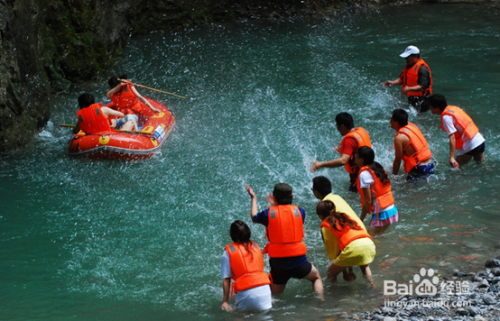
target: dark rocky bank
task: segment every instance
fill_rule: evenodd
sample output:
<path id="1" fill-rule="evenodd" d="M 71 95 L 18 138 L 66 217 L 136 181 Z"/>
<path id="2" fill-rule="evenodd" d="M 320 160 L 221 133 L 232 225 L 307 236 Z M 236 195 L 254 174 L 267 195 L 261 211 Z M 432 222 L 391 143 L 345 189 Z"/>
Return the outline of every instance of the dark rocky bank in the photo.
<path id="1" fill-rule="evenodd" d="M 50 109 L 46 97 L 69 89 L 72 83 L 88 80 L 97 77 L 107 68 L 112 57 L 118 55 L 134 35 L 167 28 L 180 28 L 208 23 L 232 21 L 240 19 L 276 19 L 301 16 L 323 16 L 332 15 L 343 10 L 357 10 L 361 8 L 375 8 L 382 5 L 404 5 L 422 2 L 413 0 L 354 0 L 279 0 L 275 1 L 255 0 L 230 1 L 226 0 L 174 0 L 162 1 L 140 0 L 44 0 L 0 0 L 0 93 L 0 153 L 12 150 L 29 142 L 46 124 L 50 116 Z M 460 2 L 486 2 L 479 0 L 466 0 Z M 451 2 L 439 0 L 426 2 Z M 494 0 L 486 3 L 499 4 Z"/>
<path id="2" fill-rule="evenodd" d="M 371 311 L 349 314 L 344 312 L 334 316 L 334 320 L 364 320 L 387 321 L 476 321 L 500 321 L 500 256 L 486 261 L 484 270 L 477 272 L 471 272 L 455 271 L 451 277 L 440 277 L 436 285 L 437 293 L 433 295 L 404 295 L 394 298 L 385 297 L 384 304 L 379 308 Z M 457 289 L 457 285 L 461 285 L 461 289 Z"/>

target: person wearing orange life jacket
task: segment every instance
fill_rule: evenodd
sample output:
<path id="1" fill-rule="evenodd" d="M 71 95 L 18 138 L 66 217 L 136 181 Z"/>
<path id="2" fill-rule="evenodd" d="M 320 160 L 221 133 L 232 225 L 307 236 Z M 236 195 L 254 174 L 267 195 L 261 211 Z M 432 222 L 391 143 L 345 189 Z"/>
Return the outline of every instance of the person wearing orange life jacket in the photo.
<path id="1" fill-rule="evenodd" d="M 426 112 L 429 108 L 425 105 L 421 105 L 427 95 L 432 94 L 432 85 L 433 83 L 430 68 L 424 60 L 420 58 L 420 50 L 415 46 L 408 46 L 400 56 L 406 60 L 406 65 L 398 79 L 394 80 L 387 80 L 382 84 L 384 88 L 390 87 L 396 85 L 402 85 L 401 92 L 406 95 L 410 104 L 415 108 L 421 112 Z"/>
<path id="2" fill-rule="evenodd" d="M 92 94 L 85 93 L 78 96 L 78 102 L 80 109 L 77 113 L 77 119 L 78 121 L 72 133 L 77 133 L 81 130 L 88 134 L 95 134 L 108 133 L 113 129 L 118 129 L 130 131 L 134 130 L 138 130 L 137 125 L 137 118 L 126 116 L 122 113 L 114 110 L 108 107 L 103 107 L 101 103 L 96 103 Z M 117 120 L 115 119 L 110 119 L 110 117 L 123 117 Z"/>
<path id="3" fill-rule="evenodd" d="M 107 98 L 111 98 L 117 109 L 126 113 L 134 113 L 143 116 L 152 116 L 156 113 L 160 112 L 160 110 L 156 108 L 145 98 L 140 94 L 132 83 L 127 80 L 128 78 L 126 74 L 112 77 L 108 81 L 110 88 L 106 95 Z"/>
<path id="4" fill-rule="evenodd" d="M 307 249 L 303 239 L 304 235 L 303 224 L 306 215 L 304 210 L 292 204 L 293 197 L 291 185 L 283 183 L 279 183 L 274 186 L 273 193 L 267 196 L 266 200 L 272 206 L 262 212 L 258 212 L 257 199 L 256 195 L 250 186 L 246 184 L 246 189 L 251 198 L 251 213 L 252 221 L 266 226 L 266 234 L 268 242 L 263 252 L 268 254 L 270 258 L 269 262 L 271 269 L 271 292 L 276 295 L 283 292 L 289 279 L 291 278 L 304 279 L 311 281 L 315 292 L 321 296 L 323 292 L 323 285 L 322 280 L 318 271 L 306 258 Z"/>
<path id="5" fill-rule="evenodd" d="M 271 292 L 269 284 L 271 283 L 268 276 L 264 271 L 264 265 L 262 253 L 257 243 L 251 240 L 251 231 L 247 224 L 239 220 L 235 220 L 231 225 L 229 233 L 233 243 L 227 245 L 222 256 L 221 269 L 221 273 L 223 280 L 223 297 L 222 310 L 231 311 L 232 308 L 229 304 L 229 293 L 235 293 L 235 307 L 240 310 L 269 310 L 272 306 L 272 301 Z M 231 279 L 235 279 L 232 285 L 232 291 L 230 291 L 231 285 Z"/>
<path id="6" fill-rule="evenodd" d="M 372 147 L 369 135 L 367 131 L 361 127 L 354 127 L 354 122 L 352 116 L 347 113 L 343 112 L 338 114 L 337 113 L 335 120 L 337 129 L 343 138 L 339 146 L 334 149 L 334 151 L 340 153 L 340 157 L 329 161 L 324 161 L 322 162 L 315 160 L 310 169 L 313 173 L 317 170 L 324 167 L 333 168 L 343 166 L 349 175 L 350 179 L 349 191 L 353 192 L 357 192 L 356 185 L 356 180 L 359 172 L 359 168 L 354 160 L 354 156 L 359 147 L 366 146 Z"/>
<path id="7" fill-rule="evenodd" d="M 454 168 L 458 168 L 467 163 L 473 158 L 478 163 L 484 161 L 485 140 L 478 128 L 468 114 L 460 108 L 456 106 L 448 105 L 445 97 L 440 94 L 433 94 L 426 99 L 432 113 L 441 116 L 441 127 L 447 134 L 449 138 L 449 150 L 450 148 L 449 161 L 450 165 Z"/>
<path id="8" fill-rule="evenodd" d="M 359 219 L 364 220 L 367 214 L 372 214 L 372 219 L 370 223 L 369 233 L 373 235 L 382 233 L 392 224 L 398 221 L 398 211 L 394 204 L 394 200 L 391 189 L 391 185 L 387 173 L 379 163 L 374 161 L 375 157 L 373 149 L 365 146 L 358 149 L 355 159 L 360 168 L 357 184 L 358 191 L 361 197 L 362 212 Z"/>
<path id="9" fill-rule="evenodd" d="M 395 154 L 393 165 L 393 174 L 397 175 L 399 171 L 402 159 L 404 162 L 404 170 L 407 174 L 407 180 L 417 182 L 420 178 L 424 178 L 434 174 L 434 164 L 431 159 L 432 155 L 425 138 L 419 128 L 414 124 L 408 121 L 408 113 L 402 109 L 395 109 L 390 120 L 391 128 L 395 129 L 397 132 L 394 138 Z"/>
<path id="10" fill-rule="evenodd" d="M 371 237 L 362 226 L 361 226 L 347 214 L 337 211 L 334 203 L 330 201 L 322 201 L 317 204 L 316 211 L 318 216 L 322 221 L 321 225 L 322 229 L 327 229 L 337 237 L 341 253 L 333 261 L 328 270 L 328 279 L 334 284 L 337 280 L 337 275 L 349 269 L 350 278 L 345 280 L 350 281 L 357 279 L 351 267 L 354 266 L 360 266 L 363 276 L 372 284 L 372 273 L 369 265 L 374 259 L 376 253 L 376 249 Z"/>
<path id="11" fill-rule="evenodd" d="M 338 212 L 344 213 L 366 231 L 366 228 L 364 224 L 346 201 L 340 196 L 332 193 L 332 185 L 330 180 L 324 176 L 318 176 L 313 178 L 312 183 L 313 181 L 312 192 L 316 198 L 321 201 L 330 201 L 334 204 Z M 323 241 L 328 258 L 332 261 L 336 259 L 341 254 L 341 249 L 339 246 L 339 241 L 335 234 L 329 229 L 323 226 L 321 229 Z M 343 278 L 347 281 L 351 281 L 355 279 L 355 275 L 351 267 L 343 271 Z"/>

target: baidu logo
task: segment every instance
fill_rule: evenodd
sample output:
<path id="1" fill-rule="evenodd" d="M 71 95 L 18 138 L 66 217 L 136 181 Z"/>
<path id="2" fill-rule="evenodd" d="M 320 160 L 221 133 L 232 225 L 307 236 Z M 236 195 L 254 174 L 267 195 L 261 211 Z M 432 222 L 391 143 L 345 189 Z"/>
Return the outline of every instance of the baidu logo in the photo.
<path id="1" fill-rule="evenodd" d="M 397 282 L 392 280 L 384 280 L 384 288 L 383 295 L 411 295 L 415 294 L 421 296 L 428 295 L 432 296 L 438 293 L 438 289 L 439 279 L 435 272 L 432 268 L 429 269 L 421 268 L 420 272 L 414 275 L 412 280 L 409 281 L 408 284 L 397 284 Z"/>

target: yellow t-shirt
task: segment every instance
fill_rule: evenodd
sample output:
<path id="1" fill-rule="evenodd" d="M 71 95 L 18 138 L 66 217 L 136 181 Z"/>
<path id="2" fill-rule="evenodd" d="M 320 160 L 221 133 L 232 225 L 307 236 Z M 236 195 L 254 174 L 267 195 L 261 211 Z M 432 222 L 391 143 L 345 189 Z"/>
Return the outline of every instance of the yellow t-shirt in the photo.
<path id="1" fill-rule="evenodd" d="M 345 200 L 341 196 L 337 195 L 331 193 L 324 197 L 322 201 L 330 201 L 334 203 L 336 208 L 336 211 L 347 214 L 350 218 L 358 223 L 362 227 L 366 230 L 366 228 L 364 224 Z M 338 239 L 328 227 L 322 227 L 322 232 L 325 249 L 330 260 L 334 260 L 339 255 L 341 251 L 338 243 Z"/>

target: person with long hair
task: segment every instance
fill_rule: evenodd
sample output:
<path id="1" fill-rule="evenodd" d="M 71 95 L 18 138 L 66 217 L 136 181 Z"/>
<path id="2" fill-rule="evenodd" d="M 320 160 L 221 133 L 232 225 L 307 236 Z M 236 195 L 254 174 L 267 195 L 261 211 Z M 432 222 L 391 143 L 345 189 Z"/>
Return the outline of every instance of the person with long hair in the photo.
<path id="1" fill-rule="evenodd" d="M 233 281 L 231 295 L 235 292 L 235 308 L 242 310 L 269 310 L 272 306 L 270 284 L 269 276 L 264 272 L 264 266 L 262 253 L 258 244 L 250 239 L 251 235 L 251 231 L 247 224 L 240 220 L 236 220 L 231 224 L 229 233 L 233 243 L 227 245 L 222 257 L 221 268 L 221 273 L 223 280 L 223 302 L 221 306 L 222 310 L 231 311 L 232 309 L 229 303 L 229 297 L 231 285 L 231 278 Z"/>
<path id="2" fill-rule="evenodd" d="M 372 284 L 372 273 L 369 265 L 374 259 L 376 253 L 376 249 L 371 237 L 357 222 L 344 213 L 337 212 L 334 202 L 326 200 L 318 203 L 316 209 L 318 217 L 322 220 L 321 227 L 329 229 L 337 237 L 341 253 L 337 256 L 328 269 L 328 279 L 333 283 L 337 282 L 337 276 L 342 272 L 349 274 L 349 278 L 343 277 L 348 281 L 353 281 L 356 277 L 352 269 L 353 266 L 359 266 L 365 278 Z"/>
<path id="3" fill-rule="evenodd" d="M 357 181 L 357 186 L 361 199 L 362 209 L 360 219 L 364 220 L 367 214 L 372 214 L 372 218 L 369 230 L 370 234 L 378 234 L 383 232 L 393 223 L 398 222 L 398 211 L 394 204 L 394 200 L 391 188 L 390 180 L 385 170 L 382 165 L 374 161 L 375 157 L 373 149 L 368 147 L 360 147 L 355 156 L 355 160 L 360 169 Z"/>

